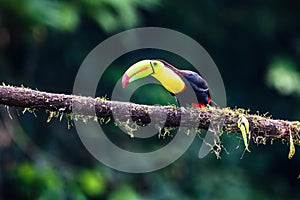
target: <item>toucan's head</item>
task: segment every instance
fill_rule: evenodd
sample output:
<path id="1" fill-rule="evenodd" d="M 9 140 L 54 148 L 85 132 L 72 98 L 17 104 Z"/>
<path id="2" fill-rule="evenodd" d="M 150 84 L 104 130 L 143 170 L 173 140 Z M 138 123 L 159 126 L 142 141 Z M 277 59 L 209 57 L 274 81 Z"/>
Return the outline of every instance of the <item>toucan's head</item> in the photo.
<path id="1" fill-rule="evenodd" d="M 150 75 L 159 74 L 163 69 L 163 67 L 165 67 L 163 62 L 158 60 L 143 60 L 138 62 L 133 65 L 127 70 L 123 76 L 122 81 L 122 86 L 125 88 L 127 84 L 139 79 L 146 77 Z"/>

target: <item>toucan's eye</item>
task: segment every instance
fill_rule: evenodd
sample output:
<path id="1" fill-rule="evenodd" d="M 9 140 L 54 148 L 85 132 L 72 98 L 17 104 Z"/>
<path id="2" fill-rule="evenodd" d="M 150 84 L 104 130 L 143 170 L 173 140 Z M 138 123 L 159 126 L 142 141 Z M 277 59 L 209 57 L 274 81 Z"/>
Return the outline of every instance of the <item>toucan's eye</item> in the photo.
<path id="1" fill-rule="evenodd" d="M 157 62 L 154 62 L 153 65 L 156 66 L 157 66 Z"/>

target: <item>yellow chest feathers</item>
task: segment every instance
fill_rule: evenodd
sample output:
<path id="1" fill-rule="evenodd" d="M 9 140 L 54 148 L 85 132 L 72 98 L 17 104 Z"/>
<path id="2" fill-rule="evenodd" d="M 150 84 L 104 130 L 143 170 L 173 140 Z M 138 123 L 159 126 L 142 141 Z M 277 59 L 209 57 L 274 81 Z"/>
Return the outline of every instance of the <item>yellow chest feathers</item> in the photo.
<path id="1" fill-rule="evenodd" d="M 166 67 L 163 67 L 157 71 L 153 74 L 151 75 L 155 78 L 170 92 L 174 94 L 176 94 L 182 92 L 185 88 L 185 83 L 180 76 L 170 69 Z"/>

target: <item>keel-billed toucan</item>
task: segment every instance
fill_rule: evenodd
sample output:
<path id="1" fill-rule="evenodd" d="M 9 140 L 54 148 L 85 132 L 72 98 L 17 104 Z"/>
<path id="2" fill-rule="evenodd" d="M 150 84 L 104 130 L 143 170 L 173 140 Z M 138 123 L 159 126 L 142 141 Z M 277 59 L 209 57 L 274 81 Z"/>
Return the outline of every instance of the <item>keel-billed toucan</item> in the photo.
<path id="1" fill-rule="evenodd" d="M 125 88 L 127 84 L 132 82 L 138 79 L 146 77 L 151 75 L 159 81 L 166 90 L 176 97 L 180 95 L 186 95 L 187 91 L 186 92 L 187 84 L 190 85 L 196 95 L 198 102 L 185 102 L 195 107 L 203 107 L 208 106 L 214 104 L 211 100 L 211 98 L 208 86 L 206 82 L 200 75 L 195 72 L 188 70 L 180 70 L 163 60 L 156 59 L 154 60 L 143 60 L 138 62 L 133 65 L 127 70 L 123 76 L 122 81 L 122 86 Z M 178 103 L 178 99 L 176 98 L 176 99 Z"/>

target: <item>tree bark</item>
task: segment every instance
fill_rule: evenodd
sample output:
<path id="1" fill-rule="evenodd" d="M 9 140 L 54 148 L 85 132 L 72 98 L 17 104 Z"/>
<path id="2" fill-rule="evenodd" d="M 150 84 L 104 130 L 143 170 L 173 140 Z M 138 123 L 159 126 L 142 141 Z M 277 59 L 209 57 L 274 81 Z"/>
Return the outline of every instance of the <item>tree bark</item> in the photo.
<path id="1" fill-rule="evenodd" d="M 142 105 L 125 102 L 111 101 L 103 99 L 72 95 L 60 94 L 43 92 L 22 87 L 0 86 L 0 104 L 7 106 L 19 107 L 30 110 L 39 109 L 43 109 L 51 112 L 68 114 L 74 119 L 79 119 L 88 120 L 92 118 L 103 119 L 116 119 L 122 122 L 126 122 L 130 119 L 140 126 L 144 126 L 150 123 L 154 123 L 162 125 L 166 127 L 185 127 L 191 129 L 200 129 L 209 130 L 211 128 L 230 133 L 241 133 L 237 123 L 241 115 L 245 116 L 249 123 L 250 133 L 254 142 L 259 143 L 265 143 L 268 139 L 273 140 L 277 140 L 290 141 L 292 135 L 293 144 L 300 145 L 300 122 L 296 121 L 275 120 L 269 117 L 249 114 L 244 109 L 216 108 L 205 108 L 201 109 L 191 108 L 180 108 L 173 106 L 158 106 Z"/>

